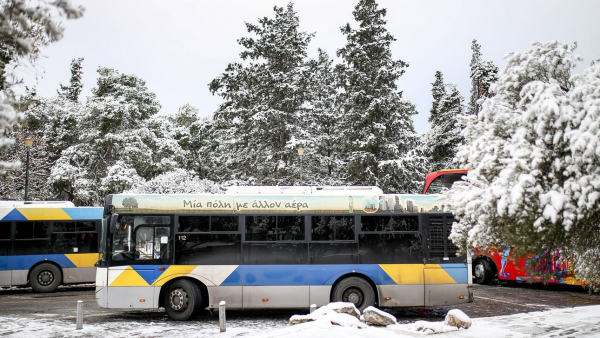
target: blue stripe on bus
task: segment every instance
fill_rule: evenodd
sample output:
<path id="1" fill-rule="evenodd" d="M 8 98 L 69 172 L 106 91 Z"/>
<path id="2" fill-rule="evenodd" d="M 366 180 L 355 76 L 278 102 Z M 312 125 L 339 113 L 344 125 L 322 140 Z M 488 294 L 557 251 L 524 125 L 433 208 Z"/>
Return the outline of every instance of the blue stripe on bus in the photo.
<path id="1" fill-rule="evenodd" d="M 0 264 L 0 270 L 28 270 L 34 265 L 39 262 L 49 261 L 56 263 L 62 268 L 77 268 L 64 254 L 49 254 L 47 255 L 28 255 L 10 256 L 6 256 L 6 264 Z"/>
<path id="2" fill-rule="evenodd" d="M 83 208 L 62 208 L 62 210 L 70 216 L 74 220 L 98 220 L 102 219 L 103 215 L 103 208 L 93 208 L 91 207 L 87 208 Z"/>
<path id="3" fill-rule="evenodd" d="M 467 265 L 459 263 L 453 263 L 445 264 L 443 263 L 439 265 L 443 270 L 455 280 L 457 284 L 467 284 L 468 280 Z"/>
<path id="4" fill-rule="evenodd" d="M 379 265 L 373 264 L 355 265 L 246 265 L 240 266 L 228 277 L 221 284 L 221 286 L 283 286 L 316 285 L 331 285 L 342 275 L 354 272 L 365 275 L 371 279 L 376 285 L 392 285 L 396 284 L 383 270 Z"/>
<path id="5" fill-rule="evenodd" d="M 13 209 L 12 211 L 7 214 L 3 219 L 2 217 L 2 221 L 25 221 L 28 219 L 16 209 Z"/>
<path id="6" fill-rule="evenodd" d="M 130 267 L 134 270 L 150 285 L 162 275 L 166 271 L 167 271 L 170 265 L 131 265 Z"/>

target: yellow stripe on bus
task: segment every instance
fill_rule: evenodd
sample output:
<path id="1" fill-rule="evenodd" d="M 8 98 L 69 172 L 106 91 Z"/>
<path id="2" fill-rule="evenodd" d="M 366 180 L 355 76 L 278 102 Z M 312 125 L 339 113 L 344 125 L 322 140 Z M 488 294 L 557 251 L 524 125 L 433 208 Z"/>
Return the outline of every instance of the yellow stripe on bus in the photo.
<path id="1" fill-rule="evenodd" d="M 168 268 L 153 284 L 155 286 L 161 286 L 172 279 L 176 277 L 189 275 L 197 266 L 195 265 L 173 265 Z"/>
<path id="2" fill-rule="evenodd" d="M 149 286 L 147 282 L 132 268 L 129 266 L 108 286 Z"/>
<path id="3" fill-rule="evenodd" d="M 65 254 L 65 255 L 77 268 L 88 267 L 94 267 L 94 265 L 98 260 L 98 253 L 88 253 L 86 254 Z"/>
<path id="4" fill-rule="evenodd" d="M 380 267 L 393 279 L 395 283 L 400 285 L 405 284 L 423 284 L 423 272 L 424 266 L 421 264 L 380 264 Z"/>
<path id="5" fill-rule="evenodd" d="M 426 264 L 424 270 L 424 281 L 426 285 L 437 284 L 456 284 L 456 281 L 438 264 Z"/>
<path id="6" fill-rule="evenodd" d="M 70 220 L 72 219 L 65 211 L 60 208 L 16 208 L 27 220 Z"/>

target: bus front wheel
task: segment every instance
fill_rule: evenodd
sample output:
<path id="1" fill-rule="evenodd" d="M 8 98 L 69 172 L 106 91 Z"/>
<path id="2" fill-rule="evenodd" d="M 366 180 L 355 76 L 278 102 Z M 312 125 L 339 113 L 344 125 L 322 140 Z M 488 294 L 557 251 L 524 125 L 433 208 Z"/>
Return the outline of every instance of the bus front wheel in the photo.
<path id="1" fill-rule="evenodd" d="M 37 266 L 31 271 L 30 278 L 30 284 L 33 290 L 41 293 L 52 292 L 56 290 L 61 283 L 62 279 L 62 273 L 60 269 L 54 264 L 45 263 Z"/>
<path id="2" fill-rule="evenodd" d="M 349 302 L 354 304 L 360 312 L 369 306 L 375 305 L 375 294 L 370 284 L 362 278 L 356 277 L 348 277 L 339 282 L 335 287 L 332 294 L 332 300 L 334 301 Z"/>
<path id="3" fill-rule="evenodd" d="M 489 262 L 485 259 L 479 259 L 476 263 L 473 268 L 473 275 L 474 279 L 477 284 L 490 284 L 492 277 L 492 270 Z"/>
<path id="4" fill-rule="evenodd" d="M 183 280 L 177 280 L 171 284 L 169 286 L 166 293 L 164 302 L 166 311 L 169 317 L 173 319 L 182 321 L 187 320 L 195 314 L 199 308 L 201 303 L 201 291 L 197 284 L 185 279 Z"/>

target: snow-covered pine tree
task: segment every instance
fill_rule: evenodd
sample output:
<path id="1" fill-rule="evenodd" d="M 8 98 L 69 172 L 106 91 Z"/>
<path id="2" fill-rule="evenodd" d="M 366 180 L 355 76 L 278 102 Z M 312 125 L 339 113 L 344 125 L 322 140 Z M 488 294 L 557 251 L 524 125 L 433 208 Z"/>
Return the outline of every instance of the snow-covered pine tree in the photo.
<path id="1" fill-rule="evenodd" d="M 61 96 L 69 100 L 74 102 L 78 102 L 79 96 L 83 88 L 82 77 L 83 72 L 82 67 L 83 58 L 74 58 L 71 63 L 71 75 L 69 85 L 65 86 L 65 85 L 60 84 L 60 88 L 58 91 L 59 96 Z"/>
<path id="2" fill-rule="evenodd" d="M 462 113 L 463 107 L 463 98 L 458 91 L 454 84 L 444 84 L 442 72 L 437 71 L 435 75 L 435 81 L 432 85 L 432 94 L 433 100 L 429 120 L 431 124 L 431 129 L 425 133 L 424 138 L 430 163 L 430 167 L 429 171 L 433 171 L 450 168 L 458 146 L 462 144 L 461 130 L 458 124 L 457 116 Z"/>
<path id="3" fill-rule="evenodd" d="M 430 111 L 430 115 L 429 122 L 431 122 L 432 117 L 436 115 L 438 106 L 441 99 L 446 93 L 445 89 L 445 85 L 441 71 L 436 71 L 435 76 L 435 80 L 432 84 L 432 96 L 433 100 L 432 103 L 432 107 Z"/>
<path id="4" fill-rule="evenodd" d="M 45 98 L 34 95 L 25 97 L 21 100 L 27 108 L 24 112 L 26 120 L 26 130 L 29 135 L 34 135 L 42 140 L 47 148 L 47 154 L 51 163 L 60 157 L 62 151 L 78 141 L 80 130 L 80 124 L 84 114 L 84 105 L 76 101 L 72 101 L 64 97 L 60 96 L 49 98 Z"/>
<path id="5" fill-rule="evenodd" d="M 96 87 L 92 89 L 93 96 L 87 99 L 82 118 L 80 119 L 78 137 L 75 143 L 62 152 L 51 172 L 50 183 L 70 200 L 82 205 L 96 205 L 101 204 L 106 194 L 120 192 L 175 167 L 178 161 L 174 159 L 180 151 L 176 149 L 177 142 L 165 142 L 165 137 L 156 134 L 148 127 L 150 118 L 159 111 L 160 106 L 154 94 L 147 89 L 144 81 L 133 75 L 122 74 L 115 70 L 106 68 L 100 68 Z M 169 147 L 167 153 L 162 151 Z"/>
<path id="6" fill-rule="evenodd" d="M 386 9 L 380 9 L 374 0 L 360 0 L 352 14 L 360 27 L 354 29 L 348 24 L 340 29 L 347 39 L 346 45 L 336 53 L 343 61 L 336 68 L 343 90 L 338 100 L 343 114 L 339 129 L 343 140 L 343 156 L 347 164 L 345 168 L 348 183 L 356 185 L 379 185 L 383 190 L 408 192 L 418 190 L 424 169 L 411 164 L 418 141 L 411 118 L 416 112 L 414 104 L 402 96 L 402 92 L 397 90 L 396 82 L 403 73 L 408 64 L 404 61 L 392 59 L 390 44 L 396 39 L 387 31 L 385 19 Z"/>
<path id="7" fill-rule="evenodd" d="M 215 193 L 223 193 L 223 189 L 219 185 L 212 181 L 205 179 L 201 179 L 188 170 L 178 168 L 159 175 L 145 182 L 137 184 L 125 192 L 128 193 L 151 194 L 165 194 L 169 193 L 188 194 Z"/>
<path id="8" fill-rule="evenodd" d="M 275 18 L 264 17 L 258 20 L 258 24 L 246 23 L 247 31 L 257 36 L 237 40 L 245 49 L 240 55 L 244 63 L 230 63 L 224 73 L 213 80 L 209 85 L 211 92 L 221 96 L 225 101 L 215 113 L 214 117 L 222 141 L 221 152 L 231 154 L 225 161 L 224 175 L 230 179 L 239 179 L 264 184 L 291 184 L 295 181 L 293 166 L 297 158 L 296 151 L 287 145 L 294 135 L 295 126 L 301 123 L 300 119 L 304 112 L 304 104 L 307 98 L 307 47 L 313 35 L 299 30 L 299 19 L 293 8 L 293 4 L 289 3 L 286 8 L 274 7 Z"/>
<path id="9" fill-rule="evenodd" d="M 2 0 L 0 4 L 0 177 L 6 175 L 8 171 L 18 169 L 21 163 L 8 161 L 4 159 L 16 141 L 11 137 L 13 129 L 23 116 L 14 109 L 15 101 L 14 94 L 11 89 L 12 85 L 20 81 L 11 70 L 24 62 L 34 63 L 38 58 L 43 47 L 62 38 L 65 29 L 56 22 L 63 17 L 70 19 L 80 18 L 83 13 L 83 7 L 73 7 L 69 1 L 48 1 Z"/>
<path id="10" fill-rule="evenodd" d="M 473 39 L 471 48 L 472 50 L 472 57 L 470 65 L 471 90 L 471 94 L 467 112 L 467 114 L 476 115 L 480 111 L 481 107 L 477 102 L 480 98 L 484 98 L 490 95 L 489 91 L 490 85 L 496 81 L 498 77 L 498 68 L 490 61 L 482 60 L 481 47 L 477 42 L 477 40 Z"/>
<path id="11" fill-rule="evenodd" d="M 580 58 L 573 55 L 575 45 L 565 45 L 554 41 L 547 43 L 536 43 L 528 52 L 507 54 L 507 65 L 491 89 L 494 95 L 484 100 L 478 117 L 470 116 L 464 133 L 467 143 L 458 150 L 457 158 L 463 167 L 470 167 L 466 182 L 458 182 L 448 194 L 454 214 L 460 222 L 454 225 L 451 237 L 455 243 L 469 244 L 486 249 L 492 245 L 510 245 L 516 256 L 533 252 L 542 253 L 549 249 L 561 249 L 564 258 L 570 259 L 577 277 L 597 285 L 600 281 L 600 181 L 600 137 L 600 65 L 591 66 L 581 75 L 571 76 L 571 70 Z"/>
<path id="12" fill-rule="evenodd" d="M 43 138 L 31 133 L 26 136 L 33 139 L 33 145 L 30 149 L 29 163 L 28 200 L 44 200 L 51 199 L 52 193 L 47 183 L 47 179 L 50 173 L 51 164 L 52 165 L 46 144 Z M 3 178 L 0 184 L 0 200 L 24 200 L 24 194 L 26 170 L 25 166 L 27 150 L 24 145 L 23 134 L 22 130 L 14 133 L 16 142 L 7 152 L 7 160 L 11 162 L 22 162 L 22 166 L 10 172 L 10 174 Z"/>
<path id="13" fill-rule="evenodd" d="M 340 157 L 341 150 L 338 131 L 341 115 L 335 102 L 338 84 L 332 64 L 333 62 L 325 51 L 320 49 L 318 58 L 309 62 L 309 71 L 311 75 L 309 79 L 309 102 L 305 116 L 297 127 L 295 134 L 297 138 L 293 147 L 305 149 L 302 161 L 302 166 L 296 168 L 302 171 L 302 174 L 298 173 L 298 177 L 302 176 L 302 184 L 329 185 L 338 185 L 343 184 L 339 177 L 339 170 L 345 166 Z"/>

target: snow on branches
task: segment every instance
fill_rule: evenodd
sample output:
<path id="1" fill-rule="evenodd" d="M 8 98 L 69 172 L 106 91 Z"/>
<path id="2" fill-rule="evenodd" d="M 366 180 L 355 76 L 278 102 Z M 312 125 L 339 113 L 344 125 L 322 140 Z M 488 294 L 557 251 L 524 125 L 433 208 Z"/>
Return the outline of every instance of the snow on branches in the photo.
<path id="1" fill-rule="evenodd" d="M 574 259 L 575 255 L 596 257 L 591 266 L 589 261 L 577 265 L 577 276 L 597 281 L 600 274 L 600 256 L 597 252 L 600 237 L 600 65 L 590 67 L 581 75 L 571 76 L 571 70 L 580 58 L 573 55 L 576 45 L 566 45 L 554 42 L 534 44 L 532 50 L 522 53 L 512 53 L 507 56 L 507 66 L 501 73 L 496 84 L 491 87 L 494 96 L 484 100 L 479 115 L 467 118 L 467 125 L 463 133 L 468 143 L 458 149 L 457 158 L 462 167 L 473 168 L 467 175 L 467 181 L 455 184 L 453 190 L 447 193 L 456 217 L 461 220 L 454 227 L 451 237 L 455 242 L 483 247 L 504 243 L 512 246 L 517 254 L 540 252 L 548 248 L 564 248 L 564 253 Z"/>

